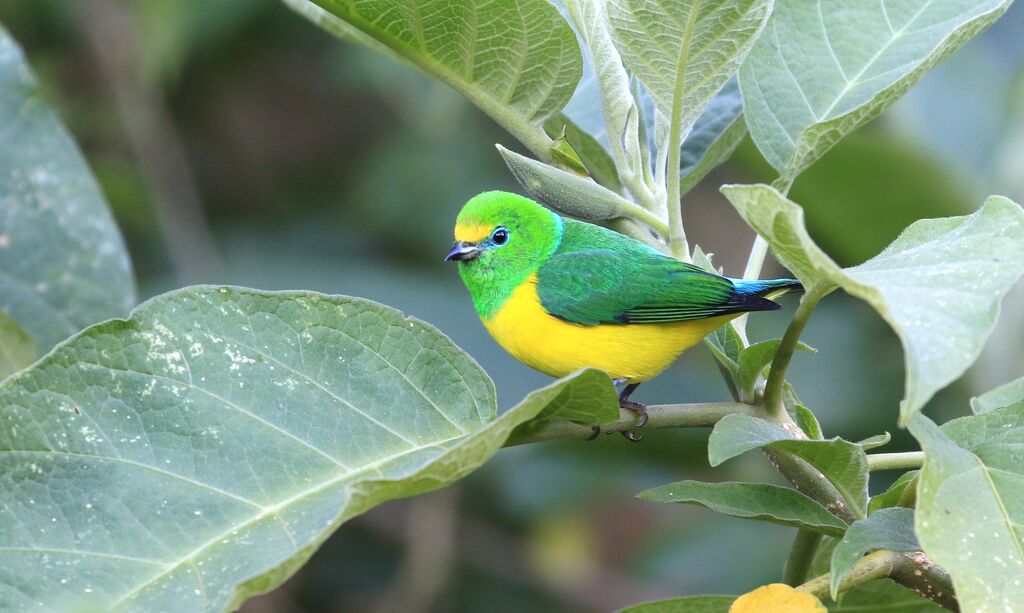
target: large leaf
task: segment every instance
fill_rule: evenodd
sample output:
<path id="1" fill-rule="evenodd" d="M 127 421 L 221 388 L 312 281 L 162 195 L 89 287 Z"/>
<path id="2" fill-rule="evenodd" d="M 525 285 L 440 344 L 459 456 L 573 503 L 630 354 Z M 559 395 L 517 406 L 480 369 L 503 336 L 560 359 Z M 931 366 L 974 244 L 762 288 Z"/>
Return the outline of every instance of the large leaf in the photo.
<path id="1" fill-rule="evenodd" d="M 657 502 L 696 504 L 724 514 L 743 518 L 756 519 L 815 531 L 834 536 L 841 536 L 847 528 L 846 524 L 812 499 L 794 489 L 759 483 L 712 483 L 696 481 L 683 481 L 646 490 L 636 496 L 641 499 Z"/>
<path id="2" fill-rule="evenodd" d="M 731 596 L 689 596 L 649 602 L 631 606 L 621 610 L 620 613 L 727 613 L 735 597 Z"/>
<path id="3" fill-rule="evenodd" d="M 899 508 L 886 508 L 878 511 L 867 518 L 853 523 L 833 551 L 831 563 L 830 589 L 832 598 L 836 598 L 840 586 L 846 575 L 863 556 L 873 550 L 882 549 L 904 552 L 921 550 L 914 532 L 914 513 L 911 509 Z"/>
<path id="4" fill-rule="evenodd" d="M 820 0 L 778 0 L 773 16 L 739 75 L 748 127 L 759 149 L 787 182 L 792 180 L 846 134 L 869 121 L 901 96 L 931 68 L 1001 16 L 1012 0 L 915 0 L 837 3 Z"/>
<path id="5" fill-rule="evenodd" d="M 1018 403 L 1024 402 L 1024 377 L 1009 382 L 979 396 L 971 399 L 971 407 L 974 413 L 979 414 Z"/>
<path id="6" fill-rule="evenodd" d="M 565 4 L 585 48 L 583 79 L 565 109 L 566 115 L 583 126 L 611 151 L 621 167 L 620 173 L 642 180 L 644 159 L 641 150 L 640 116 L 627 73 L 612 39 L 605 15 L 605 3 L 589 0 L 567 0 Z"/>
<path id="7" fill-rule="evenodd" d="M 114 320 L 91 327 L 0 386 L 3 428 L 0 432 L 0 549 L 5 559 L 0 577 L 0 609 L 66 610 L 77 605 L 90 609 L 213 611 L 237 606 L 246 597 L 271 589 L 291 575 L 341 522 L 383 501 L 437 489 L 467 474 L 493 454 L 516 427 L 534 418 L 614 418 L 619 410 L 611 382 L 599 371 L 585 371 L 536 392 L 497 419 L 493 385 L 481 368 L 433 327 L 367 300 L 302 292 L 271 293 L 237 288 L 195 287 L 163 295 L 138 307 L 128 320 Z"/>
<path id="8" fill-rule="evenodd" d="M 95 181 L 74 142 L 42 96 L 17 43 L 0 27 L 0 172 L 0 311 L 4 311 L 31 337 L 40 352 L 49 350 L 53 345 L 87 325 L 126 313 L 135 303 L 135 287 L 124 243 Z"/>
<path id="9" fill-rule="evenodd" d="M 702 180 L 709 172 L 729 158 L 743 140 L 747 133 L 746 125 L 742 117 L 743 108 L 737 79 L 733 78 L 729 80 L 720 92 L 713 98 L 704 111 L 697 119 L 690 134 L 683 141 L 680 160 L 681 194 L 685 194 Z"/>
<path id="10" fill-rule="evenodd" d="M 2 311 L 0 311 L 0 380 L 15 372 L 29 366 L 36 358 L 37 354 L 35 346 L 32 340 L 22 328 Z"/>
<path id="11" fill-rule="evenodd" d="M 644 85 L 654 100 L 658 113 L 666 119 L 678 120 L 680 133 L 684 139 L 708 105 L 735 73 L 764 26 L 772 7 L 772 0 L 732 0 L 713 2 L 702 0 L 667 0 L 655 3 L 638 0 L 609 0 L 607 13 L 614 40 L 628 66 Z"/>
<path id="12" fill-rule="evenodd" d="M 989 197 L 977 212 L 968 216 L 923 220 L 913 224 L 879 255 L 855 267 L 842 269 L 811 240 L 804 225 L 802 209 L 768 185 L 727 186 L 722 190 L 752 228 L 767 239 L 776 257 L 809 287 L 819 283 L 840 288 L 872 305 L 893 328 L 903 344 L 906 366 L 905 393 L 900 412 L 903 424 L 939 390 L 958 378 L 977 358 L 997 319 L 999 302 L 1024 270 L 1024 210 L 1012 201 L 998 196 Z"/>
<path id="13" fill-rule="evenodd" d="M 717 423 L 709 438 L 708 447 L 709 462 L 714 467 L 729 459 L 752 449 L 770 448 L 789 452 L 805 460 L 823 474 L 842 496 L 859 518 L 865 515 L 868 499 L 868 468 L 866 455 L 859 445 L 837 438 L 822 440 L 797 439 L 777 425 L 765 420 L 745 415 L 728 415 Z"/>
<path id="14" fill-rule="evenodd" d="M 575 34 L 553 5 L 545 0 L 419 0 L 284 0 L 288 5 L 333 34 L 380 50 L 384 48 L 458 91 L 527 145 L 536 145 L 546 139 L 540 128 L 545 120 L 566 105 L 580 79 L 582 62 Z"/>
<path id="15" fill-rule="evenodd" d="M 916 532 L 924 551 L 951 574 L 961 611 L 1013 611 L 1024 601 L 1024 500 L 1024 407 L 1017 405 L 951 421 L 940 428 L 922 414 L 915 415 L 908 426 L 925 451 L 925 462 L 921 471 L 917 497 Z"/>

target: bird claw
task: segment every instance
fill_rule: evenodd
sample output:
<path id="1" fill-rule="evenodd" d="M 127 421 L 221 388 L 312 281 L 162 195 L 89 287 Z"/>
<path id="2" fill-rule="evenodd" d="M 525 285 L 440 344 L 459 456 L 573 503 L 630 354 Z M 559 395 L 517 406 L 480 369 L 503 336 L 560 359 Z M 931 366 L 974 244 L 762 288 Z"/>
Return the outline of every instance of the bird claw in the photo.
<path id="1" fill-rule="evenodd" d="M 588 441 L 593 441 L 601 434 L 601 430 L 600 426 L 592 426 L 592 434 L 583 440 Z"/>
<path id="2" fill-rule="evenodd" d="M 640 442 L 643 438 L 641 435 L 637 434 L 635 430 L 630 430 L 626 431 L 622 431 L 621 433 L 623 437 L 632 442 Z"/>
<path id="3" fill-rule="evenodd" d="M 634 428 L 642 428 L 649 422 L 649 414 L 646 405 L 626 399 L 620 399 L 620 407 L 631 411 L 637 414 L 639 419 Z"/>

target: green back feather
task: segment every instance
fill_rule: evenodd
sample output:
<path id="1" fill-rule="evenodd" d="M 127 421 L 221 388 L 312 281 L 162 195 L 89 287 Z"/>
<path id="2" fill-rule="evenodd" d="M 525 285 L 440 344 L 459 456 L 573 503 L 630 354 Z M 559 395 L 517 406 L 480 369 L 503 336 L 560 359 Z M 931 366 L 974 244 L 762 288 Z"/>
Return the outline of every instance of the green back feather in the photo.
<path id="1" fill-rule="evenodd" d="M 646 323 L 702 319 L 726 314 L 777 308 L 776 304 L 757 296 L 738 293 L 732 281 L 661 254 L 644 244 L 599 226 L 566 219 L 562 239 L 558 248 L 538 269 L 538 290 L 543 308 L 554 316 L 583 325 Z"/>

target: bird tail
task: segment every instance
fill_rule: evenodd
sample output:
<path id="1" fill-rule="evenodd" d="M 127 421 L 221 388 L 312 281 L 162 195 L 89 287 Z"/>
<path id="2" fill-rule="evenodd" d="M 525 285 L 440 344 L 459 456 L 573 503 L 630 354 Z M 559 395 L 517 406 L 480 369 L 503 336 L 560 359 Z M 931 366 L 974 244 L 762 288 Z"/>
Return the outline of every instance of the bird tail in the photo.
<path id="1" fill-rule="evenodd" d="M 804 291 L 802 284 L 798 280 L 794 279 L 750 280 L 744 280 L 734 279 L 733 281 L 737 293 L 743 296 L 765 298 L 769 300 L 773 300 L 791 291 Z"/>

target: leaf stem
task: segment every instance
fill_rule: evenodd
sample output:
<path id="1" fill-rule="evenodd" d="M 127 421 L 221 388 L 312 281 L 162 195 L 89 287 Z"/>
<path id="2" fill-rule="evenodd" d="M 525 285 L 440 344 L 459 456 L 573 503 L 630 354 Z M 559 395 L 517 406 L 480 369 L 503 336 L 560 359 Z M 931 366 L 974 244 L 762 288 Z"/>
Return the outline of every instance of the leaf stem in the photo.
<path id="1" fill-rule="evenodd" d="M 799 528 L 792 546 L 784 568 L 783 582 L 792 586 L 796 586 L 806 581 L 807 574 L 811 566 L 815 554 L 822 538 L 822 533 Z"/>
<path id="2" fill-rule="evenodd" d="M 756 416 L 764 416 L 760 407 L 743 403 L 723 402 L 717 403 L 654 405 L 648 407 L 649 420 L 644 429 L 692 427 L 712 427 L 727 414 L 744 414 Z M 593 433 L 591 426 L 565 421 L 553 421 L 529 432 L 513 434 L 505 443 L 506 447 L 566 438 L 585 439 L 591 437 Z M 633 412 L 623 409 L 618 420 L 601 426 L 601 431 L 607 433 L 629 431 L 635 429 L 637 417 Z"/>
<path id="3" fill-rule="evenodd" d="M 742 278 L 750 280 L 759 278 L 768 249 L 768 243 L 760 234 L 756 234 L 746 266 Z M 737 332 L 743 340 L 745 346 L 749 345 L 746 334 L 746 326 L 748 319 L 748 314 L 743 314 L 735 320 L 732 323 Z"/>
<path id="4" fill-rule="evenodd" d="M 948 574 L 920 552 L 898 553 L 883 549 L 869 554 L 857 562 L 844 578 L 839 588 L 841 592 L 876 579 L 888 577 L 949 610 L 960 611 L 954 596 L 951 580 Z M 797 590 L 810 593 L 821 599 L 829 598 L 831 575 L 827 573 L 796 587 Z"/>
<path id="5" fill-rule="evenodd" d="M 692 34 L 698 11 L 696 5 L 691 7 L 683 37 L 684 43 L 678 58 L 669 129 L 669 134 L 666 145 L 668 149 L 666 175 L 666 198 L 670 231 L 669 242 L 673 256 L 686 262 L 690 262 L 690 254 L 682 220 L 682 212 L 680 182 L 681 143 L 683 138 L 681 120 L 686 78 L 686 69 L 692 38 Z"/>
<path id="6" fill-rule="evenodd" d="M 808 289 L 785 332 L 771 365 L 770 373 L 765 388 L 765 406 L 777 419 L 783 416 L 785 412 L 782 400 L 782 395 L 786 372 L 801 334 L 811 314 L 821 299 L 832 289 L 828 284 L 819 282 Z"/>
<path id="7" fill-rule="evenodd" d="M 913 452 L 887 453 L 871 454 L 867 456 L 869 469 L 872 471 L 921 468 L 925 459 L 925 455 L 923 451 L 917 451 Z"/>
<path id="8" fill-rule="evenodd" d="M 872 580 L 887 577 L 894 571 L 902 556 L 901 554 L 887 550 L 880 550 L 869 554 L 857 562 L 850 570 L 844 578 L 838 591 L 844 591 Z M 810 593 L 821 599 L 830 597 L 831 574 L 827 573 L 797 586 L 797 590 Z"/>

